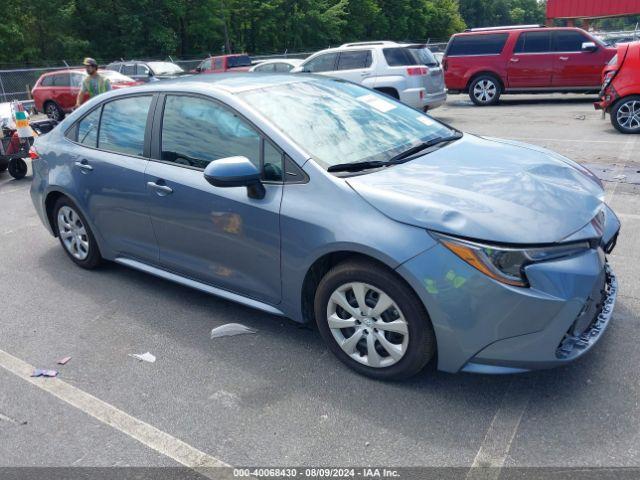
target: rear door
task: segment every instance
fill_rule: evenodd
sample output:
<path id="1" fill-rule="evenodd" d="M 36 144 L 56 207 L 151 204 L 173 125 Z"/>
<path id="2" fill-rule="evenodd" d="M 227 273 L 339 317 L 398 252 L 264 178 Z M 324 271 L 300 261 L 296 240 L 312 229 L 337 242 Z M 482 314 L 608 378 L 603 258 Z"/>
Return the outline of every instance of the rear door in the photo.
<path id="1" fill-rule="evenodd" d="M 361 83 L 368 84 L 374 73 L 373 61 L 373 57 L 370 50 L 349 50 L 340 52 L 338 57 L 337 70 L 329 74 L 355 83 Z"/>
<path id="2" fill-rule="evenodd" d="M 553 85 L 557 87 L 592 87 L 597 90 L 601 82 L 602 71 L 608 60 L 605 56 L 604 48 L 597 43 L 598 49 L 592 52 L 582 50 L 582 44 L 586 42 L 593 42 L 592 38 L 577 30 L 556 30 L 554 34 L 554 48 L 555 52 Z"/>
<path id="3" fill-rule="evenodd" d="M 552 47 L 552 32 L 544 30 L 520 33 L 511 56 L 509 57 L 507 67 L 507 76 L 508 88 L 547 88 L 552 86 L 553 71 L 555 54 Z"/>
<path id="4" fill-rule="evenodd" d="M 84 115 L 67 133 L 67 138 L 71 141 L 66 152 L 70 157 L 73 180 L 79 202 L 87 208 L 86 212 L 104 240 L 111 254 L 141 260 L 147 263 L 158 264 L 158 249 L 148 211 L 148 198 L 145 180 L 145 170 L 148 163 L 149 137 L 146 133 L 152 117 L 153 94 L 123 96 L 106 102 Z"/>
<path id="5" fill-rule="evenodd" d="M 160 249 L 160 264 L 165 269 L 196 280 L 273 304 L 279 303 L 281 295 L 280 272 L 280 230 L 279 217 L 282 194 L 282 153 L 240 115 L 210 97 L 174 94 L 167 94 L 160 103 L 154 124 L 153 158 L 148 167 L 146 179 L 151 218 Z M 246 187 L 214 187 L 204 179 L 203 170 L 212 161 L 231 156 L 245 156 L 262 170 L 266 196 L 261 199 L 249 198 Z"/>

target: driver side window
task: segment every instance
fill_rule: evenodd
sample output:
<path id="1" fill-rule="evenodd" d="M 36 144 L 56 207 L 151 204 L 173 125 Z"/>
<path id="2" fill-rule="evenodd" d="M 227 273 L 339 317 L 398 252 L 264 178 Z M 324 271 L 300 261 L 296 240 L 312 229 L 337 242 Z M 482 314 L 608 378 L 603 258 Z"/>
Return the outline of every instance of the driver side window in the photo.
<path id="1" fill-rule="evenodd" d="M 230 110 L 215 102 L 203 98 L 177 95 L 167 95 L 163 115 L 161 139 L 161 160 L 203 170 L 211 161 L 234 156 L 245 156 L 259 169 L 264 172 L 265 156 L 264 140 L 260 134 L 242 118 Z M 282 176 L 281 156 L 277 159 L 278 154 L 268 151 L 269 155 L 268 180 L 281 180 Z"/>

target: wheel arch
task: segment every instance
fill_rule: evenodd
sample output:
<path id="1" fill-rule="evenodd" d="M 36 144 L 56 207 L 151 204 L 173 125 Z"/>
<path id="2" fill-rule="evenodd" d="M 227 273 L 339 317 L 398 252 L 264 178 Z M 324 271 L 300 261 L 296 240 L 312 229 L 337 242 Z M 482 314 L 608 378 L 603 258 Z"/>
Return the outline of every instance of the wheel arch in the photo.
<path id="1" fill-rule="evenodd" d="M 472 74 L 469 78 L 466 85 L 464 92 L 468 93 L 471 85 L 477 78 L 483 75 L 488 75 L 494 77 L 498 81 L 503 93 L 505 90 L 505 85 L 503 80 L 501 76 L 494 71 L 490 70 L 482 70 Z"/>

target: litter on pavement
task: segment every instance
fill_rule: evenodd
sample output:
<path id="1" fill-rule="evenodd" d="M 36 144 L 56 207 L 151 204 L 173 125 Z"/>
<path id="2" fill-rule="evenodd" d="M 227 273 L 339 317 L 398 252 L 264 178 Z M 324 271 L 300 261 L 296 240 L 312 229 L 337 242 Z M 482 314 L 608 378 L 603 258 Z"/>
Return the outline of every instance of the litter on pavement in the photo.
<path id="1" fill-rule="evenodd" d="M 71 359 L 71 357 L 69 356 L 62 358 L 59 360 L 58 360 L 57 364 L 62 365 L 66 365 Z"/>
<path id="2" fill-rule="evenodd" d="M 212 329 L 211 334 L 211 339 L 228 336 L 232 336 L 244 334 L 254 334 L 258 332 L 253 329 L 237 323 L 229 323 L 216 328 Z"/>
<path id="3" fill-rule="evenodd" d="M 156 361 L 156 357 L 152 354 L 149 352 L 147 352 L 143 354 L 130 354 L 128 355 L 139 360 L 151 363 L 153 363 Z"/>
<path id="4" fill-rule="evenodd" d="M 35 369 L 31 375 L 31 377 L 56 377 L 59 373 L 55 370 L 39 369 Z"/>

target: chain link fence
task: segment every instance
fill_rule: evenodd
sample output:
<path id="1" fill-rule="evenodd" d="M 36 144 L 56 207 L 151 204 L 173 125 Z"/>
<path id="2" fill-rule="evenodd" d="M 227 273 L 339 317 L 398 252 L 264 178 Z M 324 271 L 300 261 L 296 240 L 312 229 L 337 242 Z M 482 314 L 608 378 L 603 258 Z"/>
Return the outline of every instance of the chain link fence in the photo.
<path id="1" fill-rule="evenodd" d="M 48 72 L 70 68 L 84 68 L 79 65 L 70 65 L 66 62 L 62 61 L 58 66 L 47 66 L 27 68 L 0 69 L 0 102 L 9 102 L 14 100 L 27 101 L 31 99 L 31 90 L 41 75 Z M 286 52 L 263 55 L 252 55 L 251 57 L 254 63 L 271 59 L 280 58 L 290 58 L 303 59 L 316 52 L 314 51 L 292 52 Z M 178 65 L 186 71 L 193 71 L 206 55 L 197 57 L 180 59 L 174 59 L 169 57 L 162 60 L 170 61 Z M 427 42 L 431 50 L 435 52 L 443 52 L 447 44 L 446 42 Z M 101 61 L 100 65 L 107 65 L 110 61 Z"/>

